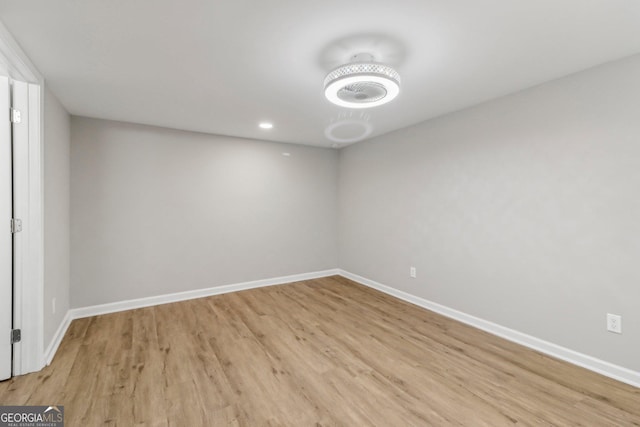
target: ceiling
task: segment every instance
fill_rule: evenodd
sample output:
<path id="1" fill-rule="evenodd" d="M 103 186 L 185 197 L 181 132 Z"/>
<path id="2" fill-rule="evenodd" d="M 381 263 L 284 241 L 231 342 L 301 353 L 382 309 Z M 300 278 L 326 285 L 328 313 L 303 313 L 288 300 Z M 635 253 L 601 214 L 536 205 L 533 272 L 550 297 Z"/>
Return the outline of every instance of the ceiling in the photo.
<path id="1" fill-rule="evenodd" d="M 329 147 L 372 137 L 597 65 L 640 52 L 640 2 L 636 0 L 360 0 L 305 1 L 301 0 L 39 0 L 0 0 L 0 19 L 46 79 L 49 87 L 71 114 L 210 133 Z M 349 110 L 332 105 L 323 96 L 323 79 L 329 71 L 359 53 L 371 53 L 376 60 L 395 67 L 402 77 L 401 95 L 389 104 L 366 110 Z M 274 123 L 274 129 L 262 130 L 256 125 L 265 119 Z"/>

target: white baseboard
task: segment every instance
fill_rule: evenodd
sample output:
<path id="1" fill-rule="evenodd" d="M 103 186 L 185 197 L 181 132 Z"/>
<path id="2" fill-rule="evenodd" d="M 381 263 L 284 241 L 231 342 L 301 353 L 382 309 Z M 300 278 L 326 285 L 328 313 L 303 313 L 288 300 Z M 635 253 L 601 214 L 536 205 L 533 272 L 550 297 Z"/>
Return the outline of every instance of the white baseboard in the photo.
<path id="1" fill-rule="evenodd" d="M 70 311 L 67 311 L 61 323 L 55 333 L 49 345 L 45 351 L 43 358 L 44 362 L 41 366 L 46 366 L 50 365 L 55 355 L 60 344 L 61 343 L 72 320 L 71 313 Z"/>
<path id="2" fill-rule="evenodd" d="M 282 284 L 325 277 L 340 274 L 338 269 L 327 270 L 286 276 L 240 283 L 182 292 L 135 299 L 68 310 L 52 340 L 44 353 L 42 366 L 46 366 L 51 363 L 60 344 L 69 327 L 72 320 L 86 317 L 123 311 L 198 298 L 256 288 Z"/>
<path id="3" fill-rule="evenodd" d="M 193 299 L 256 288 L 314 279 L 339 274 L 337 269 L 331 269 L 322 271 L 292 275 L 253 281 L 220 286 L 162 295 L 148 297 L 92 306 L 80 308 L 71 309 L 71 319 L 75 319 L 93 316 L 158 305 Z"/>
<path id="4" fill-rule="evenodd" d="M 183 292 L 73 309 L 68 311 L 45 352 L 44 359 L 46 365 L 50 364 L 72 320 L 75 319 L 186 300 L 244 290 L 336 275 L 342 276 L 369 287 L 424 308 L 533 349 L 633 386 L 640 388 L 640 373 L 552 343 L 456 310 L 396 289 L 340 269 L 331 269 L 322 271 L 280 277 Z"/>
<path id="5" fill-rule="evenodd" d="M 596 358 L 549 342 L 535 337 L 456 310 L 393 288 L 374 281 L 343 270 L 339 270 L 339 275 L 369 287 L 424 308 L 514 342 L 562 360 L 636 387 L 640 387 L 640 373 Z"/>

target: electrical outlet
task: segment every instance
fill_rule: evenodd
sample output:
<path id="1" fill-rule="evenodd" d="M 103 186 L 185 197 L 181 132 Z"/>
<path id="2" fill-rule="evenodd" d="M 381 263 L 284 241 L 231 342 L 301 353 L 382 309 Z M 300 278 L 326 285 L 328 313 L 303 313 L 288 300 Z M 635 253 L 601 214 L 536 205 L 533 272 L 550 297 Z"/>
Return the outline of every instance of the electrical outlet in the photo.
<path id="1" fill-rule="evenodd" d="M 52 298 L 52 314 L 55 314 L 56 312 L 56 298 Z"/>
<path id="2" fill-rule="evenodd" d="M 608 331 L 620 334 L 622 333 L 622 319 L 620 315 L 608 314 L 607 315 L 607 329 Z"/>
<path id="3" fill-rule="evenodd" d="M 414 267 L 410 267 L 410 270 L 409 274 L 411 278 L 416 278 L 416 268 Z"/>

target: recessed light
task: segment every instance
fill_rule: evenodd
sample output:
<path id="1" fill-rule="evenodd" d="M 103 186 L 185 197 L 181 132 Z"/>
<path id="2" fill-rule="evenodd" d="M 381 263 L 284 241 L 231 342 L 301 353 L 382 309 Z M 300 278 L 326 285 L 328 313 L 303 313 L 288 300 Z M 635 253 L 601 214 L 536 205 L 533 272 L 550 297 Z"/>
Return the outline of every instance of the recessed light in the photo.
<path id="1" fill-rule="evenodd" d="M 273 124 L 269 122 L 262 122 L 258 124 L 261 129 L 271 129 L 273 128 Z"/>

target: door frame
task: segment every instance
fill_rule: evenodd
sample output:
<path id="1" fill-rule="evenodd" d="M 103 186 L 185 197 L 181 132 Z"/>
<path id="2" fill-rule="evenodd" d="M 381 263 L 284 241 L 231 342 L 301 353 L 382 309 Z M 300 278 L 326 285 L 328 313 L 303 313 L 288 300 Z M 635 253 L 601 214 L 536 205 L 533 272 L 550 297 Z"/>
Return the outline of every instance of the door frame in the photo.
<path id="1" fill-rule="evenodd" d="M 14 235 L 14 310 L 13 317 L 14 327 L 22 330 L 22 340 L 14 345 L 14 375 L 20 375 L 41 370 L 45 365 L 43 335 L 44 250 L 43 229 L 43 182 L 42 143 L 44 79 L 11 35 L 2 22 L 0 22 L 0 67 L 11 79 L 27 82 L 27 89 L 19 99 L 15 99 L 20 105 L 23 121 L 26 115 L 27 127 L 20 132 L 20 144 L 14 146 L 14 216 L 22 220 L 24 230 Z"/>

